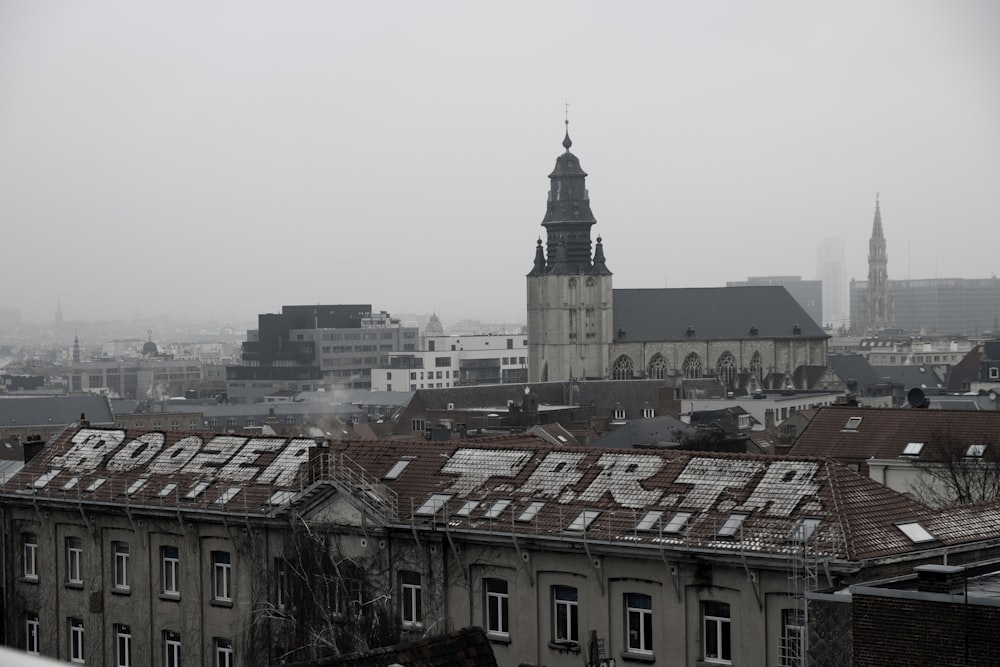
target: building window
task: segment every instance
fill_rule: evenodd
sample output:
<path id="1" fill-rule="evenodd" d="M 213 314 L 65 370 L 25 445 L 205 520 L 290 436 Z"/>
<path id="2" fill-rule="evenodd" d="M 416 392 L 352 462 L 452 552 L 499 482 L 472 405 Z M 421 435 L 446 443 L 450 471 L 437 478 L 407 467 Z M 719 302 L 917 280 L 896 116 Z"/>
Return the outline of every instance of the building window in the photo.
<path id="1" fill-rule="evenodd" d="M 23 566 L 22 570 L 24 578 L 34 581 L 38 580 L 37 558 L 38 554 L 38 543 L 36 534 L 26 533 L 22 535 L 22 550 Z"/>
<path id="2" fill-rule="evenodd" d="M 179 554 L 177 546 L 162 546 L 161 551 L 162 573 L 162 594 L 169 596 L 179 596 Z"/>
<path id="3" fill-rule="evenodd" d="M 800 609 L 783 609 L 782 614 L 782 634 L 779 641 L 779 667 L 802 667 L 804 659 L 804 643 L 805 631 L 804 612 Z"/>
<path id="4" fill-rule="evenodd" d="M 730 664 L 732 659 L 731 648 L 730 621 L 730 604 L 708 601 L 703 603 L 702 609 L 703 613 L 703 627 L 704 657 L 705 661 L 722 664 Z"/>
<path id="5" fill-rule="evenodd" d="M 129 545 L 124 542 L 117 541 L 113 543 L 114 569 L 114 588 L 121 591 L 128 591 L 130 586 L 129 557 Z"/>
<path id="6" fill-rule="evenodd" d="M 217 601 L 228 602 L 232 602 L 231 591 L 231 558 L 229 552 L 221 551 L 212 551 L 213 573 L 213 599 Z"/>
<path id="7" fill-rule="evenodd" d="M 643 418 L 649 419 L 655 417 L 655 410 L 651 407 L 643 407 Z"/>
<path id="8" fill-rule="evenodd" d="M 286 580 L 286 566 L 284 558 L 275 558 L 275 603 L 276 607 L 280 609 L 284 607 L 285 603 L 287 581 Z"/>
<path id="9" fill-rule="evenodd" d="M 761 357 L 759 352 L 754 352 L 750 362 L 750 368 L 749 366 L 750 374 L 759 382 L 763 380 L 763 366 Z"/>
<path id="10" fill-rule="evenodd" d="M 736 363 L 735 359 L 731 353 L 727 351 L 722 354 L 717 363 L 716 374 L 720 381 L 729 388 L 733 387 L 736 377 Z"/>
<path id="11" fill-rule="evenodd" d="M 629 593 L 625 595 L 626 613 L 626 642 L 628 653 L 652 654 L 653 617 L 652 612 L 652 596 L 636 593 Z"/>
<path id="12" fill-rule="evenodd" d="M 78 585 L 83 583 L 82 576 L 82 543 L 80 538 L 76 537 L 68 537 L 66 540 L 66 578 L 68 583 Z"/>
<path id="13" fill-rule="evenodd" d="M 84 626 L 82 620 L 70 618 L 69 621 L 69 656 L 71 662 L 81 664 L 85 662 L 84 644 Z"/>
<path id="14" fill-rule="evenodd" d="M 622 355 L 618 357 L 614 363 L 612 374 L 612 379 L 617 380 L 628 380 L 633 378 L 633 362 L 627 355 Z"/>
<path id="15" fill-rule="evenodd" d="M 553 613 L 554 627 L 553 638 L 556 643 L 567 644 L 578 644 L 579 640 L 578 627 L 578 593 L 575 587 L 556 585 L 552 589 L 554 608 Z"/>
<path id="16" fill-rule="evenodd" d="M 685 378 L 694 379 L 700 378 L 702 375 L 702 363 L 700 357 L 696 353 L 692 352 L 685 357 L 682 367 L 682 371 Z"/>
<path id="17" fill-rule="evenodd" d="M 117 667 L 131 667 L 132 663 L 131 658 L 131 643 L 132 639 L 131 634 L 130 627 L 126 625 L 115 625 L 116 641 L 116 647 L 115 651 Z"/>
<path id="18" fill-rule="evenodd" d="M 25 650 L 28 654 L 35 655 L 39 655 L 39 622 L 38 615 L 34 613 L 29 613 L 26 618 L 25 639 Z"/>
<path id="19" fill-rule="evenodd" d="M 215 667 L 233 667 L 233 650 L 231 640 L 219 638 L 214 639 L 215 659 Z"/>
<path id="20" fill-rule="evenodd" d="M 402 598 L 401 618 L 404 627 L 420 627 L 422 615 L 421 587 L 420 576 L 417 572 L 404 571 L 400 573 Z"/>
<path id="21" fill-rule="evenodd" d="M 664 358 L 661 354 L 656 353 L 650 362 L 647 375 L 651 379 L 665 379 L 667 374 L 667 365 Z"/>
<path id="22" fill-rule="evenodd" d="M 181 646 L 179 633 L 167 630 L 163 634 L 164 656 L 164 667 L 180 667 Z"/>
<path id="23" fill-rule="evenodd" d="M 504 637 L 509 637 L 509 608 L 508 581 L 501 579 L 490 578 L 485 580 L 486 600 L 486 627 L 488 634 Z"/>
<path id="24" fill-rule="evenodd" d="M 619 405 L 615 407 L 613 415 L 613 419 L 616 421 L 621 421 L 625 420 L 626 416 L 626 412 L 624 408 Z"/>
<path id="25" fill-rule="evenodd" d="M 989 367 L 989 379 L 1000 379 L 1000 367 Z"/>
<path id="26" fill-rule="evenodd" d="M 417 432 L 423 432 L 425 428 L 425 419 L 411 419 L 411 425 L 412 431 Z"/>

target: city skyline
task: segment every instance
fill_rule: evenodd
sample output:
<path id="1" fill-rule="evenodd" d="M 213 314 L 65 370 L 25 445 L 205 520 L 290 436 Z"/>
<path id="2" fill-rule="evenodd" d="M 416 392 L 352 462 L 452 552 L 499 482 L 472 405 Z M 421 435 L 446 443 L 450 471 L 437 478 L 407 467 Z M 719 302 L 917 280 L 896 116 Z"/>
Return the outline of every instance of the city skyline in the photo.
<path id="1" fill-rule="evenodd" d="M 368 302 L 390 312 L 438 312 L 444 319 L 525 320 L 525 283 L 545 209 L 546 177 L 560 152 L 567 99 L 573 149 L 588 174 L 591 202 L 616 288 L 716 286 L 758 275 L 817 276 L 816 247 L 824 237 L 844 239 L 844 281 L 867 276 L 867 247 L 878 190 L 887 241 L 889 279 L 949 277 L 988 278 L 997 271 L 988 240 L 1000 215 L 1000 86 L 1000 48 L 991 35 L 1000 18 L 995 2 L 894 2 L 817 8 L 782 2 L 689 6 L 514 3 L 499 10 L 453 3 L 351 7 L 306 2 L 291 9 L 268 3 L 225 4 L 96 2 L 81 5 L 0 2 L 0 216 L 9 232 L 5 261 L 10 282 L 0 304 L 21 309 L 26 321 L 50 321 L 59 303 L 67 321 L 161 316 L 247 318 L 291 304 Z"/>

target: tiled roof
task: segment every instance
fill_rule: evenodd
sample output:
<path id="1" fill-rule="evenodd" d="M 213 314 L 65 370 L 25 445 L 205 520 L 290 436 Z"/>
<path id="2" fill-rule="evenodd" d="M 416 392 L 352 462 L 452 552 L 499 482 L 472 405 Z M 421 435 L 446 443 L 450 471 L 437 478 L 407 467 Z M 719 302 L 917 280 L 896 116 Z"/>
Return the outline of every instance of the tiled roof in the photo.
<path id="1" fill-rule="evenodd" d="M 93 503 L 260 516 L 282 512 L 291 502 L 314 502 L 339 492 L 373 512 L 386 524 L 419 529 L 444 529 L 493 538 L 512 534 L 558 540 L 602 542 L 651 550 L 667 549 L 786 557 L 802 547 L 792 538 L 804 521 L 814 529 L 810 543 L 819 554 L 852 561 L 902 553 L 930 545 L 909 540 L 896 524 L 917 521 L 943 545 L 1000 537 L 1000 521 L 968 528 L 831 461 L 815 458 L 661 450 L 622 450 L 553 445 L 528 434 L 486 437 L 470 441 L 335 441 L 320 449 L 311 439 L 251 438 L 230 434 L 155 432 L 73 427 L 57 437 L 0 492 L 5 498 Z"/>
<path id="2" fill-rule="evenodd" d="M 863 408 L 843 406 L 828 406 L 820 409 L 789 451 L 792 455 L 829 457 L 842 462 L 861 462 L 873 458 L 894 458 L 902 456 L 908 443 L 929 442 L 937 435 L 947 433 L 958 442 L 973 444 L 993 443 L 1000 448 L 1000 411 L 978 411 L 876 408 Z M 844 428 L 853 416 L 861 419 L 856 429 Z M 932 453 L 932 448 L 924 447 L 916 458 L 925 458 Z"/>

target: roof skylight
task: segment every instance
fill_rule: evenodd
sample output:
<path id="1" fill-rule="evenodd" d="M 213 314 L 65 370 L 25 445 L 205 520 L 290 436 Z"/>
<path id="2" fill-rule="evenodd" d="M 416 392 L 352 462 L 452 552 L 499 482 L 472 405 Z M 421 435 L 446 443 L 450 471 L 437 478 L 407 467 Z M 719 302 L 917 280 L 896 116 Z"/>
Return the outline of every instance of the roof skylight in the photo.
<path id="1" fill-rule="evenodd" d="M 230 487 L 224 491 L 215 502 L 216 504 L 221 505 L 225 505 L 236 495 L 242 490 L 242 487 Z"/>
<path id="2" fill-rule="evenodd" d="M 967 449 L 965 455 L 967 457 L 981 458 L 984 454 L 986 449 L 987 444 L 970 444 Z"/>
<path id="3" fill-rule="evenodd" d="M 530 522 L 535 518 L 541 509 L 546 503 L 546 501 L 533 501 L 525 508 L 521 515 L 517 517 L 517 521 L 524 522 Z"/>
<path id="4" fill-rule="evenodd" d="M 636 526 L 636 531 L 649 531 L 659 522 L 664 512 L 661 510 L 649 510 Z"/>
<path id="5" fill-rule="evenodd" d="M 146 485 L 149 480 L 149 477 L 141 477 L 131 484 L 126 491 L 125 495 L 130 496 L 137 492 Z"/>
<path id="6" fill-rule="evenodd" d="M 719 537 L 732 537 L 741 531 L 743 524 L 748 516 L 746 513 L 732 513 L 727 518 L 719 529 L 716 534 Z"/>
<path id="7" fill-rule="evenodd" d="M 289 503 L 296 494 L 294 491 L 282 490 L 272 494 L 268 501 L 268 504 L 273 505 L 283 505 Z"/>
<path id="8" fill-rule="evenodd" d="M 934 541 L 937 539 L 932 535 L 918 522 L 910 522 L 897 524 L 896 527 L 901 531 L 914 543 L 921 543 Z"/>
<path id="9" fill-rule="evenodd" d="M 598 510 L 584 510 L 567 526 L 567 530 L 578 531 L 585 531 L 602 512 Z"/>
<path id="10" fill-rule="evenodd" d="M 194 499 L 200 496 L 207 489 L 211 482 L 205 481 L 199 481 L 191 488 L 185 496 L 186 499 Z"/>
<path id="11" fill-rule="evenodd" d="M 437 513 L 453 496 L 453 494 L 439 494 L 432 494 L 429 499 L 414 512 L 415 515 L 426 515 L 431 516 Z"/>
<path id="12" fill-rule="evenodd" d="M 100 488 L 107 480 L 107 478 L 97 478 L 84 490 L 87 492 L 93 492 Z"/>
<path id="13" fill-rule="evenodd" d="M 901 455 L 908 456 L 918 456 L 920 453 L 925 443 L 921 442 L 909 442 L 905 447 Z"/>
<path id="14" fill-rule="evenodd" d="M 858 429 L 862 421 L 862 417 L 850 417 L 844 427 L 844 430 L 855 431 Z"/>
<path id="15" fill-rule="evenodd" d="M 60 471 L 59 469 L 54 469 L 56 470 L 51 470 L 45 473 L 36 479 L 33 484 L 33 487 L 37 489 L 44 488 L 54 477 L 58 475 Z"/>
<path id="16" fill-rule="evenodd" d="M 481 501 L 477 500 L 467 500 L 455 513 L 455 515 L 462 516 L 468 516 L 474 511 Z"/>
<path id="17" fill-rule="evenodd" d="M 512 499 L 501 498 L 495 501 L 488 511 L 484 514 L 484 518 L 493 519 L 497 517 L 512 503 Z"/>
<path id="18" fill-rule="evenodd" d="M 402 457 L 384 474 L 383 479 L 394 480 L 398 478 L 410 463 L 412 461 L 416 459 L 413 457 Z"/>
<path id="19" fill-rule="evenodd" d="M 172 482 L 165 485 L 156 495 L 158 498 L 163 498 L 169 495 L 177 489 L 178 485 L 177 483 Z"/>
<path id="20" fill-rule="evenodd" d="M 73 477 L 61 487 L 61 490 L 66 491 L 72 490 L 78 484 L 80 477 Z"/>
<path id="21" fill-rule="evenodd" d="M 691 511 L 679 511 L 662 527 L 662 532 L 665 533 L 674 534 L 682 532 L 688 525 L 693 514 Z"/>

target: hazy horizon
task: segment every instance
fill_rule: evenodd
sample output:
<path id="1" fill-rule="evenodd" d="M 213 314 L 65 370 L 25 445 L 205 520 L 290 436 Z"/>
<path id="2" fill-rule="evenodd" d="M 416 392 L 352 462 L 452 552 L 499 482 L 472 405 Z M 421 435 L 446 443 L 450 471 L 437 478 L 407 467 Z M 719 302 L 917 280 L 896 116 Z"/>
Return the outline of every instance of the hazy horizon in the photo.
<path id="1" fill-rule="evenodd" d="M 989 277 L 997 272 L 994 248 L 1000 207 L 1000 4 L 990 1 L 891 0 L 881 3 L 511 3 L 484 5 L 456 2 L 347 4 L 323 2 L 0 2 L 0 213 L 7 235 L 4 257 L 7 281 L 0 305 L 20 308 L 26 321 L 52 320 L 58 302 L 67 321 L 166 316 L 250 320 L 288 304 L 361 302 L 394 313 L 437 313 L 445 320 L 524 321 L 526 273 L 530 270 L 554 160 L 562 150 L 564 102 L 568 100 L 573 152 L 581 159 L 615 287 L 710 287 L 755 276 L 794 275 L 815 279 L 818 243 L 827 236 L 845 239 L 845 280 L 867 278 L 866 258 L 877 191 L 888 245 L 889 278 Z"/>

